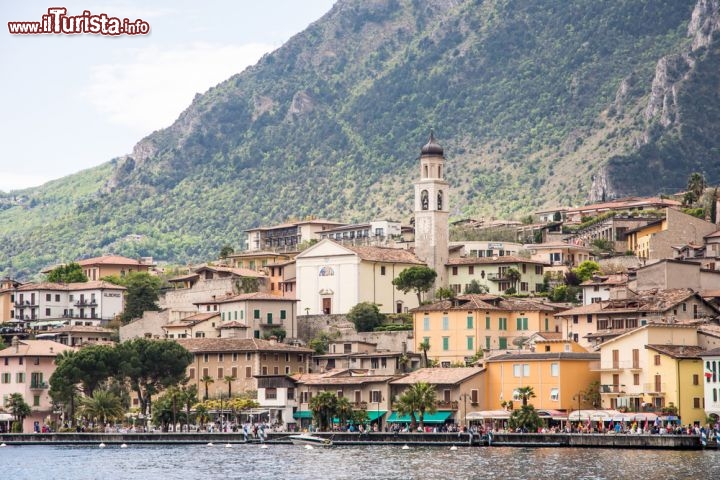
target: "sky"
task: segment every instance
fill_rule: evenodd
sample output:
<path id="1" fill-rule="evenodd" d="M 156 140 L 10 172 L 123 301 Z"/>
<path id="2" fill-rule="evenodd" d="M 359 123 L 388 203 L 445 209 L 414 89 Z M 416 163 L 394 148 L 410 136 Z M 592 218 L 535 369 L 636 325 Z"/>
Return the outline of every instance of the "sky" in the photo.
<path id="1" fill-rule="evenodd" d="M 0 0 L 0 180 L 0 191 L 10 191 L 38 185 L 101 164 L 130 152 L 139 140 L 156 130 L 169 126 L 191 102 L 196 93 L 202 93 L 257 62 L 263 54 L 273 51 L 329 11 L 336 0 L 142 0 L 26 1 Z M 96 15 L 134 20 L 141 19 L 150 28 L 147 35 L 55 34 L 25 35 L 11 34 L 8 22 L 40 22 L 53 7 L 66 7 L 68 16 Z"/>

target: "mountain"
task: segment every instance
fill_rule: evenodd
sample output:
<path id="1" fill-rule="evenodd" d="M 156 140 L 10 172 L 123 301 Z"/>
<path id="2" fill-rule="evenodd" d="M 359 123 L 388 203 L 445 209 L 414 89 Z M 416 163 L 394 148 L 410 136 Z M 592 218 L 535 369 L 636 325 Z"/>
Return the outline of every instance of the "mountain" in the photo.
<path id="1" fill-rule="evenodd" d="M 195 98 L 174 124 L 139 141 L 129 155 L 40 187 L 0 196 L 0 273 L 22 278 L 34 275 L 42 266 L 110 251 L 128 256 L 147 256 L 178 262 L 214 257 L 224 243 L 240 248 L 247 228 L 311 215 L 349 222 L 385 217 L 408 222 L 412 214 L 412 182 L 417 176 L 417 158 L 431 128 L 446 151 L 453 216 L 519 216 L 541 208 L 633 194 L 646 195 L 682 189 L 692 171 L 702 171 L 709 182 L 719 182 L 720 53 L 718 0 L 534 0 L 339 0 L 331 11 L 256 64 Z"/>

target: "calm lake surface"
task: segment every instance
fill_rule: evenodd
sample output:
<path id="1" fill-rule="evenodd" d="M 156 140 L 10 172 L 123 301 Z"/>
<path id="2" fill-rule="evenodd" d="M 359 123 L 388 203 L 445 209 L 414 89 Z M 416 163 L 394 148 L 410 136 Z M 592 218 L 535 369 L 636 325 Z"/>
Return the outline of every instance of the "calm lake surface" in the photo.
<path id="1" fill-rule="evenodd" d="M 446 447 L 419 447 L 403 450 L 398 446 L 339 446 L 327 449 L 308 450 L 301 446 L 287 445 L 272 445 L 264 449 L 256 445 L 213 446 L 142 446 L 130 445 L 125 450 L 115 445 L 101 449 L 97 447 L 39 446 L 13 446 L 0 448 L 0 462 L 3 479 L 21 480 L 74 479 L 188 479 L 197 480 L 235 478 L 258 479 L 473 479 L 480 478 L 507 479 L 621 479 L 625 478 L 686 479 L 716 478 L 720 469 L 720 451 L 686 451 L 548 448 L 461 447 L 453 451 Z"/>

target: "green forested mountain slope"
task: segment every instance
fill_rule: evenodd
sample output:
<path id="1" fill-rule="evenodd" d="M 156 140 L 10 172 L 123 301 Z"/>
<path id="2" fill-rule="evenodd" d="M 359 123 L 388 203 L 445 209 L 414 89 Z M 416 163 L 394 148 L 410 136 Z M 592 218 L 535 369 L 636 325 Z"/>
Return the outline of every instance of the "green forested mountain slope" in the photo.
<path id="1" fill-rule="evenodd" d="M 454 216 L 518 216 L 539 208 L 634 193 L 650 194 L 682 187 L 690 171 L 704 171 L 710 181 L 718 181 L 718 118 L 718 44 L 714 36 L 718 0 L 573 0 L 538 0 L 531 2 L 504 0 L 340 0 L 328 14 L 254 66 L 198 96 L 173 125 L 140 141 L 129 156 L 22 193 L 22 202 L 0 199 L 0 272 L 25 278 L 47 264 L 110 251 L 130 256 L 147 255 L 173 261 L 187 261 L 216 254 L 223 243 L 240 247 L 246 228 L 312 215 L 350 222 L 385 217 L 408 221 L 412 213 L 412 180 L 417 176 L 417 156 L 432 127 L 446 151 Z M 647 166 L 658 169 L 649 180 Z"/>

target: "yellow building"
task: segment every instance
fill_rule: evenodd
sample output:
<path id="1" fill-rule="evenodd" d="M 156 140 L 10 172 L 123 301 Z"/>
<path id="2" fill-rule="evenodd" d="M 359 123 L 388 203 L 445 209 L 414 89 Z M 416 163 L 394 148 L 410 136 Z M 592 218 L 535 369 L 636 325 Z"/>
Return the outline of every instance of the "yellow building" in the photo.
<path id="1" fill-rule="evenodd" d="M 82 268 L 83 272 L 90 281 L 99 280 L 107 276 L 114 276 L 123 277 L 130 273 L 139 272 L 148 272 L 154 265 L 151 258 L 137 260 L 117 255 L 104 255 L 104 256 L 81 260 L 77 262 Z"/>
<path id="2" fill-rule="evenodd" d="M 486 360 L 485 390 L 487 409 L 494 410 L 503 408 L 503 403 L 511 401 L 516 409 L 522 402 L 517 390 L 523 387 L 532 387 L 535 397 L 528 401 L 537 409 L 564 410 L 569 411 L 576 408 L 592 408 L 585 397 L 584 392 L 588 390 L 593 383 L 600 381 L 600 374 L 590 368 L 597 368 L 601 354 L 589 352 L 575 342 L 564 340 L 536 340 L 535 351 L 518 351 L 497 355 Z"/>
<path id="3" fill-rule="evenodd" d="M 422 343 L 429 342 L 430 348 L 427 352 L 428 359 L 436 361 L 442 366 L 460 363 L 464 364 L 472 360 L 479 350 L 487 354 L 494 351 L 519 348 L 517 343 L 537 332 L 558 332 L 559 328 L 553 316 L 554 309 L 538 301 L 529 299 L 505 298 L 494 295 L 468 294 L 453 299 L 422 306 L 413 310 L 414 351 L 420 352 Z"/>
<path id="4" fill-rule="evenodd" d="M 16 288 L 22 284 L 18 282 L 6 277 L 7 278 L 0 279 L 0 323 L 6 322 L 11 319 L 11 312 L 14 306 L 14 293 Z"/>
<path id="5" fill-rule="evenodd" d="M 601 360 L 600 364 L 602 408 L 623 409 L 630 411 L 647 411 L 660 412 L 671 404 L 676 407 L 683 423 L 704 422 L 702 370 L 702 362 L 699 356 L 703 349 L 698 346 L 697 326 L 693 325 L 650 323 L 600 344 Z"/>

